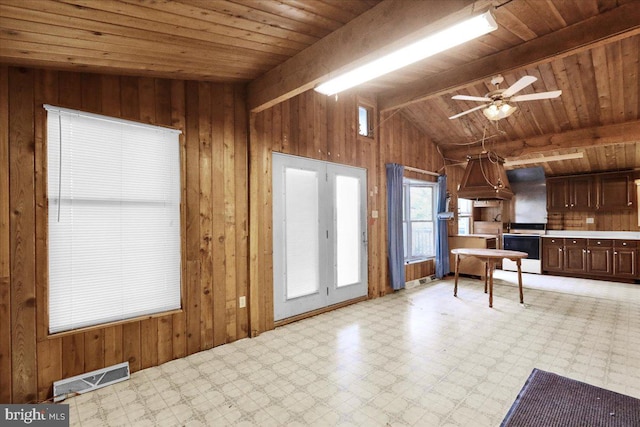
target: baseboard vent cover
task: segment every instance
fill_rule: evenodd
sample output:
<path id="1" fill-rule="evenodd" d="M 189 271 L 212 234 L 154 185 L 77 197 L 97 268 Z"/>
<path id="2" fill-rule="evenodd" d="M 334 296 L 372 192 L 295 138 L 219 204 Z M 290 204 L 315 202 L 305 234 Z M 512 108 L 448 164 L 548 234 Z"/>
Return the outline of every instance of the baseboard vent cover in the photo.
<path id="1" fill-rule="evenodd" d="M 66 399 L 69 395 L 76 394 L 80 394 L 91 391 L 126 380 L 130 378 L 129 362 L 124 362 L 119 364 L 60 380 L 53 383 L 53 390 L 54 402 L 58 402 Z"/>
<path id="2" fill-rule="evenodd" d="M 422 278 L 410 281 L 405 283 L 405 289 L 411 289 L 425 284 L 433 281 L 436 280 L 435 274 L 430 276 L 427 276 Z"/>
<path id="3" fill-rule="evenodd" d="M 421 285 L 436 280 L 436 276 L 434 275 L 433 275 L 419 279 L 419 282 Z"/>

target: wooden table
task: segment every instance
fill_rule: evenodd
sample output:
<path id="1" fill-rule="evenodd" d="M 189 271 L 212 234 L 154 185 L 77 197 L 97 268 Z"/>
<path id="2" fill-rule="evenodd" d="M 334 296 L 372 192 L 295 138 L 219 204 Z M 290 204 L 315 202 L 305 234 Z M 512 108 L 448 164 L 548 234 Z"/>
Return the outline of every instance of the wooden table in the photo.
<path id="1" fill-rule="evenodd" d="M 525 252 L 508 250 L 492 249 L 470 248 L 459 248 L 450 250 L 455 256 L 455 273 L 454 296 L 457 296 L 457 291 L 459 271 L 459 265 L 461 258 L 468 257 L 475 257 L 485 262 L 485 293 L 487 293 L 487 278 L 489 286 L 489 307 L 492 307 L 493 301 L 493 272 L 495 262 L 506 258 L 516 262 L 518 274 L 518 282 L 520 299 L 520 303 L 523 303 L 522 272 L 521 274 L 521 260 L 529 255 Z"/>

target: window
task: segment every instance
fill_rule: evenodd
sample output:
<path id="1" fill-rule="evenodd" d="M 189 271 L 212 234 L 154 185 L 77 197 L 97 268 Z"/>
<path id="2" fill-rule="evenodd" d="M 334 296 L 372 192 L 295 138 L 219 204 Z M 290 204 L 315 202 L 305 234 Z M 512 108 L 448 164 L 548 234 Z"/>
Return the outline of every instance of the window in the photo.
<path id="1" fill-rule="evenodd" d="M 458 234 L 471 234 L 471 227 L 472 205 L 473 201 L 468 199 L 458 198 Z"/>
<path id="2" fill-rule="evenodd" d="M 180 200 L 181 193 L 178 131 L 46 105 L 47 117 L 48 189 L 49 332 L 54 333 L 176 309 L 180 308 L 181 275 Z"/>
<path id="3" fill-rule="evenodd" d="M 435 183 L 432 183 L 409 179 L 405 179 L 403 185 L 403 229 L 405 262 L 409 263 L 435 257 L 435 226 L 434 222 L 435 214 L 435 198 L 436 188 Z"/>
<path id="4" fill-rule="evenodd" d="M 358 105 L 358 124 L 359 122 L 358 135 L 372 138 L 374 137 L 373 132 L 373 108 L 361 105 Z"/>

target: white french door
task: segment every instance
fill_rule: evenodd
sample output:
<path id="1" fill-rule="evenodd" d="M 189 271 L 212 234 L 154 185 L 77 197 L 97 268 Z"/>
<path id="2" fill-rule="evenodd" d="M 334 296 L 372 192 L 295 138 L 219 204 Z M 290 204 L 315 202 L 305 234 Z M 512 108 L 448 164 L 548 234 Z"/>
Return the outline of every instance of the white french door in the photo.
<path id="1" fill-rule="evenodd" d="M 344 301 L 367 295 L 366 171 L 362 169 L 288 155 L 273 153 L 273 223 L 274 301 L 274 317 L 276 321 Z"/>

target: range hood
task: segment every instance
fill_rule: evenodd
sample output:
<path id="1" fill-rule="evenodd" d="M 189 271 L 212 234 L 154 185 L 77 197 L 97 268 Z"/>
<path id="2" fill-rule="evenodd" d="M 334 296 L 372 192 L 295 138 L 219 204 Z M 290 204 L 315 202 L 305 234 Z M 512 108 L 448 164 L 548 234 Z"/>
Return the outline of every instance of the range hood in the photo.
<path id="1" fill-rule="evenodd" d="M 513 195 L 504 166 L 504 159 L 492 153 L 483 153 L 475 156 L 468 156 L 468 162 L 458 192 L 458 197 L 467 199 L 478 200 L 508 200 L 512 199 Z"/>
<path id="2" fill-rule="evenodd" d="M 514 193 L 512 215 L 515 214 L 515 223 L 540 224 L 547 224 L 546 187 L 546 181 L 543 167 L 530 167 L 526 168 L 515 169 L 507 171 L 507 175 L 512 187 Z"/>

